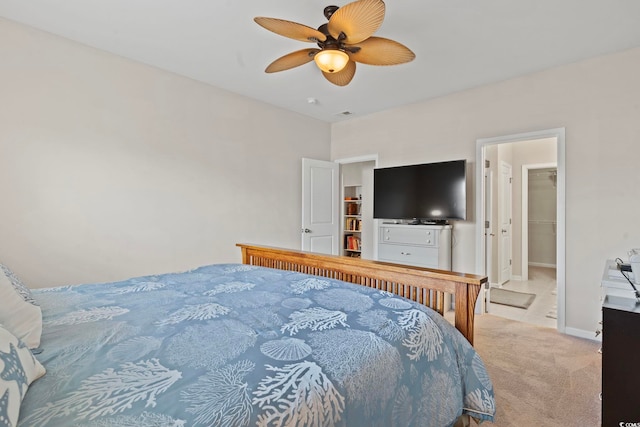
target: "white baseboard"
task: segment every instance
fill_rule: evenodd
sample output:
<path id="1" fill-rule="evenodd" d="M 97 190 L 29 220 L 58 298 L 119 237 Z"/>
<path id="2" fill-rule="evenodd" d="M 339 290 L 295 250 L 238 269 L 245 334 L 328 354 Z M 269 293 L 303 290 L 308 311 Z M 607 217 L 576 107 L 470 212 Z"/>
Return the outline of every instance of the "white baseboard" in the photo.
<path id="1" fill-rule="evenodd" d="M 595 336 L 595 331 L 582 330 L 575 328 L 565 327 L 565 334 L 577 337 L 591 340 L 601 342 L 602 340 L 602 335 Z"/>
<path id="2" fill-rule="evenodd" d="M 535 262 L 529 262 L 528 264 L 529 266 L 538 267 L 556 268 L 557 267 L 556 264 L 539 263 Z"/>

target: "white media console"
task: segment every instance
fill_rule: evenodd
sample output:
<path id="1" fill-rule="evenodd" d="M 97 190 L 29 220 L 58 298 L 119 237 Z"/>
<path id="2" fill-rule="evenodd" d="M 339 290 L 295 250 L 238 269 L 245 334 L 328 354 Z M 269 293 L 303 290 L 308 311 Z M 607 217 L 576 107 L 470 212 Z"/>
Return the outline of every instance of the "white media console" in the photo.
<path id="1" fill-rule="evenodd" d="M 452 225 L 416 225 L 381 223 L 379 227 L 378 252 L 378 260 L 383 261 L 444 270 L 452 270 Z"/>

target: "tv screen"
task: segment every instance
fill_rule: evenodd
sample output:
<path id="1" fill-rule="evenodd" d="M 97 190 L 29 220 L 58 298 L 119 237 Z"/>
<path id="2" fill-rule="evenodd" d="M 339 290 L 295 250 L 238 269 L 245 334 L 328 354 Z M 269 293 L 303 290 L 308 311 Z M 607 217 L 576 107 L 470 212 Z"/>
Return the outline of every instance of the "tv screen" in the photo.
<path id="1" fill-rule="evenodd" d="M 466 160 L 456 160 L 443 162 L 374 169 L 374 218 L 393 219 L 409 219 L 429 221 L 456 220 L 466 220 Z"/>

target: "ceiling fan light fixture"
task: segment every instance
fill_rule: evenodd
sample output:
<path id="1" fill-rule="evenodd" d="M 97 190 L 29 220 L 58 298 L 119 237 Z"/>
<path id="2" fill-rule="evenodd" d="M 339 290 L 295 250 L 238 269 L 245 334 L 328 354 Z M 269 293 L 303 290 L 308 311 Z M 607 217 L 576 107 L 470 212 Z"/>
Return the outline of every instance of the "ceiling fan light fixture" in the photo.
<path id="1" fill-rule="evenodd" d="M 344 51 L 336 49 L 324 49 L 314 55 L 314 60 L 317 66 L 323 71 L 327 73 L 333 73 L 341 71 L 347 64 L 349 60 L 349 56 Z"/>

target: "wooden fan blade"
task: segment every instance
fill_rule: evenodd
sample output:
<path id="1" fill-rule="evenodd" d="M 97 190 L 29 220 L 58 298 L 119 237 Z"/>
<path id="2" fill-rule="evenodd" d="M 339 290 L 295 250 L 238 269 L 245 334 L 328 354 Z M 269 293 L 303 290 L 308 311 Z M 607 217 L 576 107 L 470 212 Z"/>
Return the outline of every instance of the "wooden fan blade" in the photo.
<path id="1" fill-rule="evenodd" d="M 272 62 L 265 70 L 266 73 L 272 73 L 286 70 L 305 64 L 312 61 L 315 55 L 320 49 L 310 48 L 308 49 L 304 49 L 290 53 L 279 58 Z"/>
<path id="2" fill-rule="evenodd" d="M 355 53 L 348 52 L 350 59 L 357 62 L 370 65 L 394 65 L 409 62 L 415 58 L 415 54 L 407 47 L 393 40 L 380 37 L 372 37 L 356 44 L 346 47 L 360 47 L 359 51 Z"/>
<path id="3" fill-rule="evenodd" d="M 382 23 L 385 13 L 385 3 L 381 0 L 359 0 L 341 7 L 330 17 L 328 24 L 328 31 L 337 40 L 342 32 L 347 36 L 343 41 L 348 44 L 358 43 L 368 38 L 375 33 Z"/>
<path id="4" fill-rule="evenodd" d="M 253 19 L 258 24 L 266 29 L 282 36 L 305 42 L 325 41 L 326 37 L 323 33 L 315 29 L 299 23 L 275 18 L 261 17 L 257 17 Z"/>
<path id="5" fill-rule="evenodd" d="M 350 60 L 345 67 L 341 71 L 332 73 L 323 72 L 324 77 L 330 82 L 336 85 L 341 86 L 345 86 L 350 83 L 355 74 L 356 68 L 356 63 Z"/>

